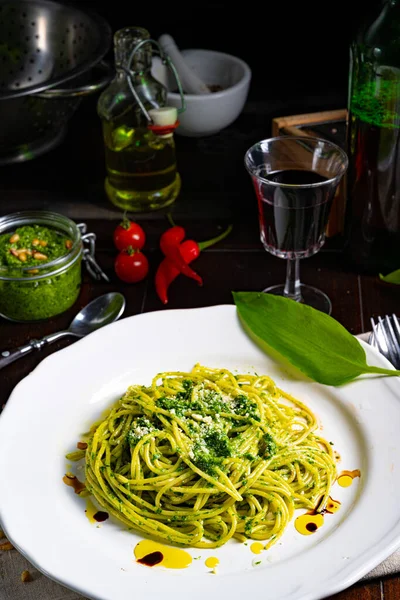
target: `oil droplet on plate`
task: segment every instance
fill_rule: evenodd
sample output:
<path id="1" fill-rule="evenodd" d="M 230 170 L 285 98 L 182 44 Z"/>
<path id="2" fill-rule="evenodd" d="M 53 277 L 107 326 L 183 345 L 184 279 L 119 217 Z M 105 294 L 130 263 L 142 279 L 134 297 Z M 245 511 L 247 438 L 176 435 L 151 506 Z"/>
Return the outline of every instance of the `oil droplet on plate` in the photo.
<path id="1" fill-rule="evenodd" d="M 143 540 L 138 543 L 134 549 L 134 554 L 137 561 L 148 566 L 153 566 L 158 565 L 172 569 L 180 569 L 185 568 L 192 563 L 192 556 L 187 552 L 181 549 L 169 546 L 150 540 Z"/>
<path id="2" fill-rule="evenodd" d="M 210 568 L 214 568 L 218 566 L 220 561 L 219 560 L 217 557 L 208 557 L 205 561 L 205 563 L 206 567 Z"/>
<path id="3" fill-rule="evenodd" d="M 298 517 L 297 517 L 294 524 L 296 529 L 300 534 L 305 535 L 309 535 L 315 532 L 320 527 L 324 524 L 324 516 L 321 514 L 309 514 L 307 513 Z"/>
<path id="4" fill-rule="evenodd" d="M 360 477 L 360 471 L 358 470 L 354 470 L 352 471 L 342 471 L 338 476 L 337 480 L 338 484 L 342 487 L 349 487 L 353 483 L 353 479 L 357 477 Z"/>
<path id="5" fill-rule="evenodd" d="M 90 499 L 86 499 L 86 505 L 85 514 L 88 519 L 91 523 L 96 523 L 96 519 L 95 521 L 94 516 L 98 511 L 99 510 L 97 508 Z"/>
<path id="6" fill-rule="evenodd" d="M 324 524 L 324 514 L 333 514 L 338 511 L 341 505 L 340 501 L 334 500 L 330 495 L 323 506 L 324 496 L 322 496 L 318 502 L 315 508 L 300 516 L 295 521 L 295 527 L 297 531 L 303 535 L 309 535 L 313 533 Z"/>
<path id="7" fill-rule="evenodd" d="M 261 543 L 259 542 L 255 542 L 251 544 L 250 549 L 254 554 L 259 554 L 263 551 L 265 546 Z"/>
<path id="8" fill-rule="evenodd" d="M 327 503 L 325 507 L 324 512 L 332 514 L 336 512 L 340 509 L 341 504 L 339 501 L 332 499 L 334 498 L 329 497 Z"/>

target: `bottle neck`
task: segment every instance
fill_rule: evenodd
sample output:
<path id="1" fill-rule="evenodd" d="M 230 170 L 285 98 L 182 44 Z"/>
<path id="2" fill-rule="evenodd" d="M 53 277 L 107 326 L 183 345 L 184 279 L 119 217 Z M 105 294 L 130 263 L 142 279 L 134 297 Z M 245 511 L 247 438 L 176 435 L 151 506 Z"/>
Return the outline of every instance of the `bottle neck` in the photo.
<path id="1" fill-rule="evenodd" d="M 127 27 L 116 32 L 114 39 L 114 47 L 116 70 L 122 67 L 129 68 L 131 71 L 140 72 L 150 69 L 152 62 L 152 53 L 151 44 L 141 43 L 150 38 L 150 34 L 146 29 L 138 27 Z"/>

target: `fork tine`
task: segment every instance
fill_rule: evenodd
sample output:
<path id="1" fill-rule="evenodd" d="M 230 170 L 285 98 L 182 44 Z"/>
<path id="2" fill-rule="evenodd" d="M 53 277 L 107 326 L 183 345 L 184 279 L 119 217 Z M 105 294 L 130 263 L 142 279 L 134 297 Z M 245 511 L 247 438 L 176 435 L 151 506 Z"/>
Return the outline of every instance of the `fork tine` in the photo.
<path id="1" fill-rule="evenodd" d="M 377 339 L 377 326 L 373 317 L 371 317 L 370 320 L 371 325 L 372 329 L 372 340 L 371 345 L 376 348 L 381 352 L 381 348 L 379 347 L 379 343 Z"/>
<path id="2" fill-rule="evenodd" d="M 396 315 L 392 313 L 391 322 L 392 332 L 395 343 L 396 351 L 396 365 L 395 363 L 396 368 L 400 368 L 400 326 L 399 321 Z"/>
<path id="3" fill-rule="evenodd" d="M 389 360 L 391 360 L 390 349 L 389 341 L 388 340 L 386 331 L 384 327 L 382 318 L 378 315 L 377 335 L 377 339 L 379 351 Z M 384 348 L 382 344 L 382 339 L 385 346 Z"/>
<path id="4" fill-rule="evenodd" d="M 396 336 L 392 325 L 391 319 L 388 315 L 387 317 L 386 315 L 385 320 L 387 328 L 387 331 L 389 331 L 389 336 L 394 354 L 394 364 L 396 365 L 398 359 L 400 348 L 398 340 Z"/>
<path id="5" fill-rule="evenodd" d="M 374 319 L 371 316 L 371 322 L 373 329 L 374 336 L 373 337 L 374 343 L 374 347 L 377 348 L 380 353 L 387 357 L 388 352 L 388 348 L 382 325 L 378 322 L 379 323 L 375 323 Z M 384 347 L 382 344 L 382 336 L 378 335 L 380 330 L 382 330 L 385 343 Z"/>
<path id="6" fill-rule="evenodd" d="M 393 346 L 396 352 L 399 351 L 399 343 L 392 324 L 391 317 L 387 316 L 386 315 L 385 320 L 388 329 L 390 333 L 391 339 L 393 343 Z"/>
<path id="7" fill-rule="evenodd" d="M 398 341 L 400 338 L 400 326 L 399 321 L 396 315 L 394 314 L 392 314 L 392 321 L 396 334 Z"/>
<path id="8" fill-rule="evenodd" d="M 389 359 L 394 366 L 396 362 L 396 349 L 394 339 L 394 333 L 390 321 L 386 315 L 385 319 L 385 323 L 379 315 L 378 320 L 388 349 Z M 388 332 L 389 330 L 389 336 Z M 392 334 L 393 331 L 393 336 Z"/>

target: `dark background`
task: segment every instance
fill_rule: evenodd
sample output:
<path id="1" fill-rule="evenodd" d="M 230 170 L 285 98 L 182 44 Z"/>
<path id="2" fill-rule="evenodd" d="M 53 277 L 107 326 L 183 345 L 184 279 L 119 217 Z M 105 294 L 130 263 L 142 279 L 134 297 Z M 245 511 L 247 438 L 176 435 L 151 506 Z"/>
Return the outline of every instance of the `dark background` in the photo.
<path id="1" fill-rule="evenodd" d="M 200 138 L 175 137 L 178 169 L 182 179 L 182 189 L 173 209 L 176 218 L 224 219 L 241 222 L 248 221 L 257 229 L 256 205 L 251 184 L 243 165 L 243 155 L 253 143 L 270 136 L 273 117 L 346 108 L 349 67 L 349 45 L 360 24 L 380 7 L 381 0 L 348 0 L 300 2 L 277 0 L 226 2 L 189 1 L 153 2 L 145 0 L 69 0 L 78 7 L 98 13 L 108 21 L 113 32 L 128 25 L 146 27 L 155 40 L 163 33 L 171 34 L 180 48 L 202 48 L 223 51 L 240 57 L 248 63 L 253 73 L 247 104 L 236 121 L 216 135 Z M 65 138 L 59 146 L 32 161 L 0 167 L 0 195 L 4 212 L 37 208 L 51 208 L 79 220 L 120 217 L 121 211 L 109 203 L 104 190 L 105 163 L 101 124 L 96 111 L 98 93 L 83 99 L 77 111 L 70 120 Z M 147 217 L 156 219 L 163 218 L 156 211 Z M 113 51 L 111 47 L 106 58 L 113 61 Z"/>
<path id="2" fill-rule="evenodd" d="M 209 2 L 198 0 L 192 1 L 162 2 L 118 0 L 88 0 L 75 2 L 79 6 L 94 10 L 106 18 L 113 30 L 130 25 L 142 26 L 148 29 L 154 39 L 163 33 L 171 33 L 180 48 L 204 48 L 223 51 L 239 56 L 247 62 L 252 69 L 253 77 L 248 100 L 265 101 L 265 110 L 274 116 L 325 109 L 344 108 L 347 101 L 347 89 L 349 62 L 349 44 L 359 24 L 381 4 L 380 0 L 356 0 L 306 1 L 300 2 L 277 0 L 251 0 L 234 2 Z"/>

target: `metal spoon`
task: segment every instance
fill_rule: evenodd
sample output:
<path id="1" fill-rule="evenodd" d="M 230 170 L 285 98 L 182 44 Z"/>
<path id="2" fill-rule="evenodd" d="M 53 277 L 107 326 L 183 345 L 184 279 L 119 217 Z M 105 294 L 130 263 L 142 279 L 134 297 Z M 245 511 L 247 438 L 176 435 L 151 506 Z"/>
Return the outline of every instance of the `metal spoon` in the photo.
<path id="1" fill-rule="evenodd" d="M 125 299 L 123 295 L 117 292 L 110 292 L 95 299 L 88 304 L 75 316 L 68 329 L 48 335 L 38 340 L 36 339 L 31 340 L 28 344 L 11 351 L 6 350 L 0 353 L 0 369 L 31 352 L 33 349 L 40 350 L 46 345 L 56 341 L 65 336 L 73 336 L 81 338 L 98 329 L 117 320 L 122 314 L 125 308 Z"/>

